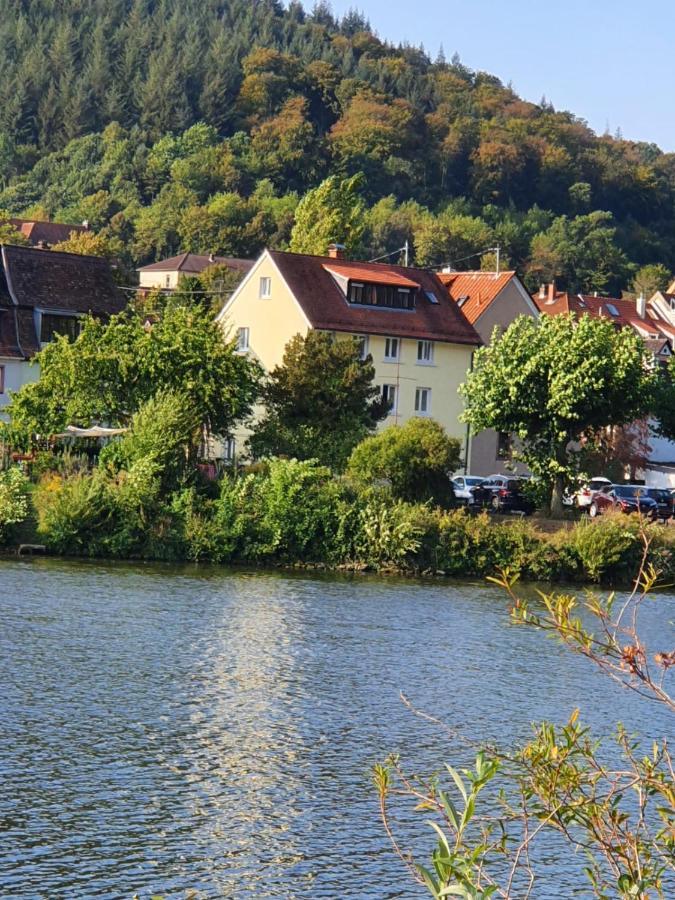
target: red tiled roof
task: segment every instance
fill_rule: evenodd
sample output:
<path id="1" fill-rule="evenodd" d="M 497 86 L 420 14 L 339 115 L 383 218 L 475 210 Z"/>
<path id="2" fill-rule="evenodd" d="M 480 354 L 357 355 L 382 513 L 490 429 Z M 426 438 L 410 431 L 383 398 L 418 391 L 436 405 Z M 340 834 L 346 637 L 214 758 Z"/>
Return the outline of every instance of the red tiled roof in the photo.
<path id="1" fill-rule="evenodd" d="M 433 272 L 400 266 L 340 260 L 337 264 L 333 258 L 273 251 L 268 252 L 314 329 L 422 339 L 478 346 L 482 340 L 463 316 Z M 328 270 L 335 269 L 338 265 L 344 278 L 370 279 L 373 283 L 382 283 L 382 277 L 403 279 L 420 288 L 415 310 L 408 310 L 366 306 L 348 303 L 344 293 Z M 427 292 L 434 295 L 437 302 L 433 302 L 426 296 Z"/>
<path id="2" fill-rule="evenodd" d="M 669 339 L 673 337 L 673 329 L 656 315 L 651 305 L 647 305 L 645 318 L 638 314 L 635 301 L 608 297 L 600 297 L 584 294 L 574 295 L 567 292 L 556 292 L 553 300 L 543 299 L 537 294 L 531 295 L 541 314 L 554 315 L 569 313 L 579 316 L 586 314 L 595 317 L 609 319 L 619 328 L 629 327 L 646 337 L 650 335 L 657 335 L 657 339 Z"/>
<path id="3" fill-rule="evenodd" d="M 224 265 L 232 269 L 245 273 L 249 271 L 253 264 L 253 260 L 218 256 L 199 255 L 186 252 L 145 266 L 138 269 L 139 272 L 154 272 L 176 271 L 199 274 L 211 265 Z"/>
<path id="4" fill-rule="evenodd" d="M 515 271 L 506 271 L 498 274 L 480 271 L 441 273 L 437 276 L 446 287 L 453 300 L 457 302 L 465 298 L 461 304 L 461 311 L 471 324 L 475 323 L 479 317 L 516 275 Z"/>
<path id="5" fill-rule="evenodd" d="M 31 245 L 35 246 L 41 242 L 47 245 L 53 245 L 68 240 L 72 231 L 83 232 L 88 229 L 83 225 L 27 220 L 19 218 L 11 218 L 9 222 L 28 239 Z"/>
<path id="6" fill-rule="evenodd" d="M 324 265 L 325 269 L 342 277 L 353 281 L 395 286 L 416 289 L 420 287 L 419 283 L 395 272 L 381 271 L 375 268 L 375 264 L 368 266 L 362 264 L 348 265 L 336 264 Z"/>
<path id="7" fill-rule="evenodd" d="M 2 277 L 0 284 L 0 345 L 17 350 L 16 356 L 30 356 L 39 350 L 39 342 L 35 326 L 34 310 L 70 312 L 83 314 L 90 313 L 100 318 L 106 318 L 125 309 L 126 300 L 115 284 L 109 263 L 105 258 L 6 245 L 2 249 Z M 6 324 L 11 317 L 12 325 Z"/>

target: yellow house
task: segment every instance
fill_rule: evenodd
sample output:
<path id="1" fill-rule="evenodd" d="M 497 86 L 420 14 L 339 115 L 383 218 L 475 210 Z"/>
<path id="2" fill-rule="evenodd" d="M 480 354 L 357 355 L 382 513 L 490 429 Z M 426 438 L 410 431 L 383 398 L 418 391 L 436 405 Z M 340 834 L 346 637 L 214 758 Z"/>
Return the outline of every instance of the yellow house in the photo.
<path id="1" fill-rule="evenodd" d="M 335 246 L 323 257 L 267 250 L 263 252 L 217 317 L 228 335 L 237 337 L 239 352 L 250 354 L 268 371 L 281 364 L 286 344 L 298 333 L 304 335 L 311 329 L 360 338 L 364 356 L 370 353 L 375 369 L 375 382 L 390 405 L 390 414 L 380 425 L 402 424 L 413 416 L 428 416 L 440 422 L 451 436 L 458 438 L 466 452 L 467 427 L 459 420 L 463 405 L 457 390 L 470 367 L 473 350 L 482 342 L 434 273 L 407 267 L 346 260 Z M 239 453 L 246 432 L 235 435 L 235 447 Z M 235 450 L 230 445 L 227 455 Z"/>

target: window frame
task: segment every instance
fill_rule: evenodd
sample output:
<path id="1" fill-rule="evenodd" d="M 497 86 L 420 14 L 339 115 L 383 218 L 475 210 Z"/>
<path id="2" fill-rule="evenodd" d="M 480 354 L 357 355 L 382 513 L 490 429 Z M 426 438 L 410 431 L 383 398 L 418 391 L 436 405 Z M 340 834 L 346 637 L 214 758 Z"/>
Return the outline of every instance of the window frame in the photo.
<path id="1" fill-rule="evenodd" d="M 354 336 L 361 346 L 360 355 L 360 360 L 365 361 L 369 354 L 369 335 L 365 334 L 356 334 Z"/>
<path id="2" fill-rule="evenodd" d="M 434 366 L 434 362 L 435 342 L 430 340 L 417 340 L 417 358 L 416 363 L 420 365 Z M 424 358 L 424 356 L 420 356 L 420 352 L 424 349 L 429 349 L 429 354 L 428 358 Z"/>
<path id="3" fill-rule="evenodd" d="M 401 339 L 397 337 L 385 337 L 384 360 L 386 362 L 400 362 L 401 356 Z M 396 350 L 395 355 L 390 355 L 389 351 L 391 350 L 392 342 L 395 342 Z"/>
<path id="4" fill-rule="evenodd" d="M 423 417 L 427 417 L 431 415 L 431 408 L 432 390 L 430 387 L 422 386 L 417 386 L 415 390 L 414 412 L 416 416 Z M 423 399 L 426 408 L 422 409 L 422 401 Z"/>
<path id="5" fill-rule="evenodd" d="M 71 340 L 75 341 L 81 332 L 82 324 L 82 314 L 65 311 L 43 310 L 38 310 L 37 327 L 39 343 L 41 347 L 53 342 L 55 335 L 64 335 Z M 43 333 L 45 322 L 48 319 L 73 321 L 77 324 L 73 334 L 52 330 L 50 339 L 43 339 Z"/>
<path id="6" fill-rule="evenodd" d="M 386 383 L 382 385 L 382 398 L 388 401 L 390 400 L 388 394 L 393 392 L 393 401 L 390 406 L 387 415 L 390 416 L 395 416 L 398 412 L 398 385 L 396 384 Z"/>
<path id="7" fill-rule="evenodd" d="M 242 326 L 237 329 L 237 344 L 236 349 L 238 353 L 247 353 L 250 348 L 250 328 L 247 326 Z M 241 341 L 243 337 L 246 341 Z"/>
<path id="8" fill-rule="evenodd" d="M 259 276 L 259 284 L 258 299 L 270 299 L 272 295 L 272 280 L 271 276 Z M 264 284 L 266 288 L 266 293 L 264 290 Z"/>

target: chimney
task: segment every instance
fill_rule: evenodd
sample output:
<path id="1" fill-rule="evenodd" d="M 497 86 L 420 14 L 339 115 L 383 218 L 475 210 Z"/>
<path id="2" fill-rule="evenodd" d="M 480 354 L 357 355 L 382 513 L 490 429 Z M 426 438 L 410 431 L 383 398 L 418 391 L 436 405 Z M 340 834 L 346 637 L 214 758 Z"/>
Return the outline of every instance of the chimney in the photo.
<path id="1" fill-rule="evenodd" d="M 345 246 L 341 244 L 337 243 L 331 243 L 328 247 L 328 256 L 333 259 L 345 259 Z"/>
<path id="2" fill-rule="evenodd" d="M 640 318 L 643 319 L 646 317 L 646 299 L 642 291 L 636 301 L 637 313 Z"/>
<path id="3" fill-rule="evenodd" d="M 555 301 L 556 293 L 556 288 L 555 281 L 548 284 L 547 301 L 550 305 Z"/>
<path id="4" fill-rule="evenodd" d="M 546 299 L 546 287 L 543 283 L 540 285 L 538 299 L 542 301 Z"/>

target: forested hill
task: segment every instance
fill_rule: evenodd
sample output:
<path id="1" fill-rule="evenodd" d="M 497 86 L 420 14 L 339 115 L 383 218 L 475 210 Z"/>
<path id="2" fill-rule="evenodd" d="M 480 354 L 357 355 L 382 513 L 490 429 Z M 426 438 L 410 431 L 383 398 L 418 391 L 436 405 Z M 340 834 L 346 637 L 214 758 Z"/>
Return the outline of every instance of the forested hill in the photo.
<path id="1" fill-rule="evenodd" d="M 469 71 L 459 60 L 430 59 L 420 48 L 384 44 L 357 13 L 337 21 L 324 3 L 306 15 L 300 3 L 282 4 L 273 0 L 0 0 L 0 158 L 3 181 L 0 209 L 66 221 L 89 220 L 118 252 L 123 246 L 133 262 L 143 262 L 184 249 L 251 256 L 265 245 L 286 247 L 298 199 L 328 175 L 364 173 L 361 190 L 368 207 L 363 251 L 375 256 L 411 240 L 419 264 L 445 262 L 497 244 L 533 285 L 554 275 L 568 287 L 616 291 L 629 285 L 639 265 L 659 262 L 675 270 L 675 154 L 664 154 L 654 145 L 595 135 L 582 120 L 547 103 L 527 103 L 492 75 Z M 461 36 L 450 23 L 439 23 L 439 38 L 461 47 Z"/>

